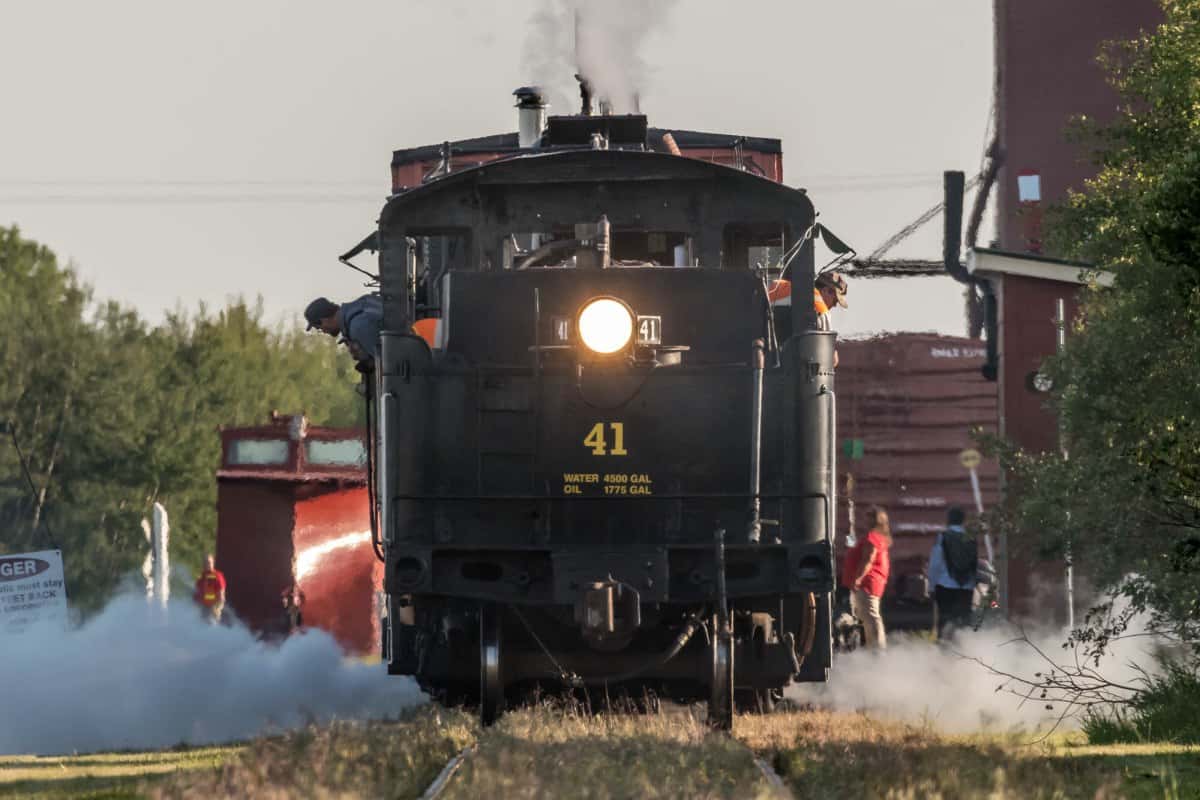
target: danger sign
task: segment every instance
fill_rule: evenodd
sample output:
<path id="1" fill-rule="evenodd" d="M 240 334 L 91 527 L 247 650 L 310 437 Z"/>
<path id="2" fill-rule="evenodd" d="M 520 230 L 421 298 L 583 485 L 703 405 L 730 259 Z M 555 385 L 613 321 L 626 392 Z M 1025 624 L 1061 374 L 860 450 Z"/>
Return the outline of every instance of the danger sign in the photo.
<path id="1" fill-rule="evenodd" d="M 36 624 L 65 625 L 67 618 L 67 604 L 62 557 L 59 550 L 0 556 L 0 635 L 17 632 Z"/>

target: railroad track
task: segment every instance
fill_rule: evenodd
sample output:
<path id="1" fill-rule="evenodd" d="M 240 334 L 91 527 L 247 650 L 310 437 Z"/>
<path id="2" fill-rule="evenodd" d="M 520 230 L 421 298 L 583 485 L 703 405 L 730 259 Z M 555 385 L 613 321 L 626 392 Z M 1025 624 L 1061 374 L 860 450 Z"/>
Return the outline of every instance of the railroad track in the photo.
<path id="1" fill-rule="evenodd" d="M 449 795 L 449 791 L 455 784 L 456 779 L 464 773 L 463 767 L 482 747 L 487 748 L 487 739 L 494 734 L 489 730 L 485 730 L 477 741 L 463 749 L 450 759 L 421 795 L 421 800 L 436 800 Z M 761 757 L 743 742 L 728 734 L 723 734 L 729 741 L 734 743 L 737 748 L 743 750 L 769 788 L 770 796 L 779 800 L 793 800 L 794 796 L 790 790 L 768 760 Z M 462 786 L 456 794 L 461 794 Z M 478 769 L 487 769 L 481 765 Z"/>
<path id="2" fill-rule="evenodd" d="M 419 800 L 436 800 L 442 795 L 461 766 L 477 748 L 478 742 L 465 748 L 450 760 L 421 796 Z"/>
<path id="3" fill-rule="evenodd" d="M 771 765 L 764 759 L 759 757 L 751 751 L 752 756 L 755 764 L 772 790 L 778 800 L 793 800 L 794 795 Z"/>

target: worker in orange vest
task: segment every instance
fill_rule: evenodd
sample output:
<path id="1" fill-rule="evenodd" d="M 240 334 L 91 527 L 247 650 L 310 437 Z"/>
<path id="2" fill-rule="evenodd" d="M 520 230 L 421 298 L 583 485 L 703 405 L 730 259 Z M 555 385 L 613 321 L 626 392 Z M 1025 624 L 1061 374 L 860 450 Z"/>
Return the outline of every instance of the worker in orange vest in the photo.
<path id="1" fill-rule="evenodd" d="M 846 295 L 849 289 L 845 278 L 837 272 L 827 272 L 818 276 L 814 282 L 813 297 L 814 309 L 817 315 L 817 330 L 831 331 L 830 311 L 836 306 L 847 308 Z M 783 279 L 773 281 L 768 290 L 768 298 L 773 309 L 783 309 L 790 311 L 792 290 L 791 281 Z M 833 365 L 837 366 L 837 354 L 835 350 Z"/>
<path id="2" fill-rule="evenodd" d="M 221 620 L 226 597 L 226 580 L 223 574 L 215 568 L 215 560 L 213 554 L 206 555 L 205 567 L 195 583 L 194 599 L 201 607 L 207 620 L 212 624 L 218 624 Z"/>
<path id="3" fill-rule="evenodd" d="M 848 291 L 846 280 L 838 272 L 827 272 L 818 276 L 814 283 L 814 307 L 817 313 L 819 330 L 828 331 L 832 329 L 829 314 L 834 306 L 848 308 L 848 304 L 845 298 Z"/>

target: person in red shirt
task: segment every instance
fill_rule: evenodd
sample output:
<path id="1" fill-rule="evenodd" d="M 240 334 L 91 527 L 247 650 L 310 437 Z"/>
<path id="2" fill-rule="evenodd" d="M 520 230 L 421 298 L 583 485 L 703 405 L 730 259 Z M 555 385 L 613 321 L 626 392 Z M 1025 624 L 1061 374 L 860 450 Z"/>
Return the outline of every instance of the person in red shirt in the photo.
<path id="1" fill-rule="evenodd" d="M 224 575 L 215 568 L 215 560 L 213 554 L 208 554 L 205 563 L 205 567 L 195 583 L 194 599 L 202 608 L 205 618 L 212 624 L 217 624 L 221 621 L 226 595 L 226 581 Z"/>
<path id="2" fill-rule="evenodd" d="M 852 612 L 863 624 L 865 632 L 865 645 L 870 648 L 886 649 L 886 634 L 881 612 L 881 601 L 890 573 L 890 547 L 892 543 L 889 518 L 885 510 L 879 507 L 873 507 L 867 513 L 866 517 L 869 529 L 867 536 L 858 542 L 847 555 L 842 581 L 850 583 Z"/>

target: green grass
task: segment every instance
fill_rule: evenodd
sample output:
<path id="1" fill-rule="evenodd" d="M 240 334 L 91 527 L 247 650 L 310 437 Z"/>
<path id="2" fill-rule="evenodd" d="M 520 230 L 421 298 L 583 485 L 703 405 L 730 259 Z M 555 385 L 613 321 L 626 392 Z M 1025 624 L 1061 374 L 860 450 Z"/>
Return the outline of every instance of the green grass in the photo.
<path id="1" fill-rule="evenodd" d="M 1165 661 L 1162 673 L 1148 678 L 1143 689 L 1139 691 L 1129 707 L 1106 713 L 1095 713 L 1084 719 L 1083 728 L 1090 742 L 1097 744 L 1107 744 L 1155 741 L 1200 744 L 1200 677 L 1193 668 Z"/>

